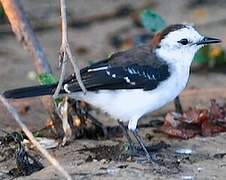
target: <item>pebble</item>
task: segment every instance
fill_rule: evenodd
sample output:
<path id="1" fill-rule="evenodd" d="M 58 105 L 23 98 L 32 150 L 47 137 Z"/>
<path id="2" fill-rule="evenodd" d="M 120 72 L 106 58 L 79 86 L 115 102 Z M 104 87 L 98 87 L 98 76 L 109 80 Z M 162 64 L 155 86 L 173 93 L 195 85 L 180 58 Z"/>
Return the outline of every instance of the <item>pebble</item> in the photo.
<path id="1" fill-rule="evenodd" d="M 188 154 L 186 155 L 191 154 L 192 154 L 192 150 L 191 149 L 187 149 L 181 148 L 182 149 L 178 149 L 177 148 L 176 153 L 181 154 Z"/>
<path id="2" fill-rule="evenodd" d="M 193 176 L 182 176 L 182 179 L 185 180 L 193 180 L 194 179 Z"/>

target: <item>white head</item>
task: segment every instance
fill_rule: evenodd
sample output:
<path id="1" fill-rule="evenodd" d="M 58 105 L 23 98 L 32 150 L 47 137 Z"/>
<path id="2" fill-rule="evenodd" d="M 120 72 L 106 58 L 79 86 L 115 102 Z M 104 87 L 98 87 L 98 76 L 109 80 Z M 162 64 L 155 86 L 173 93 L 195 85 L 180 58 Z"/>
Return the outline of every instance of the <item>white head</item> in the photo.
<path id="1" fill-rule="evenodd" d="M 191 25 L 183 24 L 175 24 L 177 25 L 173 25 L 169 26 L 159 33 L 159 43 L 157 47 L 156 48 L 156 53 L 162 58 L 170 62 L 176 63 L 180 63 L 191 66 L 190 65 L 195 54 L 198 50 L 206 44 L 213 43 L 217 43 L 221 41 L 218 39 L 206 37 L 202 35 L 197 31 Z"/>

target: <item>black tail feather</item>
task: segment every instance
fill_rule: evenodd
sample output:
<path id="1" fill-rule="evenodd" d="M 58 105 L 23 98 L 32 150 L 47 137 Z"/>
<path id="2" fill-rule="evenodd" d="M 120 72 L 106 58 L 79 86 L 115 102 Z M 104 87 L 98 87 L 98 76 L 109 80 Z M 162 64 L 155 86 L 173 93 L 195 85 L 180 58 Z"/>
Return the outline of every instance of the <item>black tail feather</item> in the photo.
<path id="1" fill-rule="evenodd" d="M 57 84 L 54 84 L 50 85 L 43 85 L 27 87 L 15 89 L 9 90 L 4 92 L 3 95 L 6 98 L 13 98 L 11 99 L 23 98 L 39 96 L 49 95 L 53 95 L 57 86 Z"/>

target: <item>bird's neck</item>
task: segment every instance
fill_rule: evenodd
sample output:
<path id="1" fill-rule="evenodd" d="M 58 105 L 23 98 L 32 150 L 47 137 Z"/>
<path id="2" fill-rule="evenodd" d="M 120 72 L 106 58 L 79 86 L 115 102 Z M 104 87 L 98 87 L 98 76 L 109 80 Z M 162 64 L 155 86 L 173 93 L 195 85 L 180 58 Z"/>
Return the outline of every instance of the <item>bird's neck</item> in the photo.
<path id="1" fill-rule="evenodd" d="M 178 91 L 180 91 L 184 89 L 187 83 L 189 78 L 190 70 L 191 65 L 194 54 L 190 53 L 185 53 L 184 55 L 179 53 L 172 53 L 172 51 L 165 51 L 164 49 L 160 48 L 158 49 L 156 49 L 156 55 L 165 61 L 169 65 L 169 69 L 172 75 L 172 77 L 175 81 L 175 86 L 178 86 Z"/>
<path id="2" fill-rule="evenodd" d="M 156 55 L 165 61 L 169 64 L 173 66 L 177 66 L 184 67 L 186 69 L 190 69 L 191 64 L 195 53 L 193 52 L 185 51 L 187 52 L 179 51 L 170 51 L 166 49 L 162 48 L 157 48 L 159 49 L 155 49 L 155 51 Z"/>

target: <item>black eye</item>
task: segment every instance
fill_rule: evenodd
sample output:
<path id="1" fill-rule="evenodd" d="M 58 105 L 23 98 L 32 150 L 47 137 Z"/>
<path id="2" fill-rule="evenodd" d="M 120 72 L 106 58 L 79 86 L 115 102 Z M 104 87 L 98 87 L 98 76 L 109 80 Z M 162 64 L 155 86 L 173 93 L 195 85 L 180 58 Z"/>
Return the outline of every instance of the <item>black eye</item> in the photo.
<path id="1" fill-rule="evenodd" d="M 182 39 L 179 41 L 177 41 L 183 45 L 187 45 L 189 43 L 188 39 Z"/>

